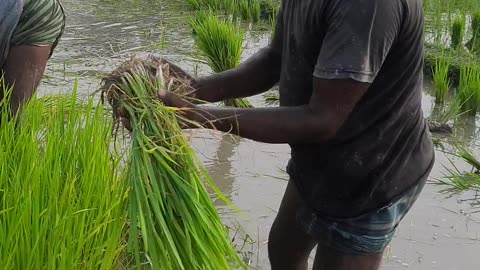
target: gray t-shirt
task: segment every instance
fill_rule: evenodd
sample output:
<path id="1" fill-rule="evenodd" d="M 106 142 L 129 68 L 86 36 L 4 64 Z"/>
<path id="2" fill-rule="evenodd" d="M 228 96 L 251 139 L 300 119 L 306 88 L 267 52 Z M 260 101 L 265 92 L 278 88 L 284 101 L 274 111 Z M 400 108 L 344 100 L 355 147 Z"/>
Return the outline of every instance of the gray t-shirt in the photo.
<path id="1" fill-rule="evenodd" d="M 433 145 L 421 108 L 421 94 L 423 79 L 423 12 L 421 0 L 283 0 L 274 37 L 270 46 L 282 54 L 280 89 L 280 106 L 295 106 L 307 104 L 312 93 L 313 76 L 324 79 L 349 79 L 371 83 L 368 90 L 334 138 L 323 144 L 291 145 L 292 155 L 288 168 L 289 174 L 310 206 L 321 213 L 337 217 L 352 217 L 393 203 L 413 186 L 426 180 L 434 161 Z"/>

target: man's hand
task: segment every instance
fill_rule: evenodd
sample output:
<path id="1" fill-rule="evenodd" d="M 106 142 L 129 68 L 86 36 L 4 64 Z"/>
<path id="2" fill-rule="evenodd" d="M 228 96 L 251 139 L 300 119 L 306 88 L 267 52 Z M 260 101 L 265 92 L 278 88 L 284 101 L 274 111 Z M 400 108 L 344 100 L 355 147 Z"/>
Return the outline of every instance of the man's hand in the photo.
<path id="1" fill-rule="evenodd" d="M 195 111 L 196 105 L 182 98 L 176 94 L 170 91 L 160 90 L 158 94 L 158 98 L 168 107 L 174 107 L 183 110 L 182 116 L 186 119 L 183 120 L 195 121 L 198 115 Z M 123 125 L 127 130 L 132 131 L 132 129 L 128 113 L 125 108 L 122 107 L 117 109 L 115 113 L 118 118 Z M 180 125 L 184 128 L 192 128 L 197 126 L 187 121 L 181 121 Z"/>

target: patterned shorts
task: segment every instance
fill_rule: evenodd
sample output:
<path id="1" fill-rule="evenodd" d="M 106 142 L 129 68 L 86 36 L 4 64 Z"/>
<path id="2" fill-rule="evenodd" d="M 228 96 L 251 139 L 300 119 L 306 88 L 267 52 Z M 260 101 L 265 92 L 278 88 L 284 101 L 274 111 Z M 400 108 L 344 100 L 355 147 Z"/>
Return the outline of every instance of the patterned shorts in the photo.
<path id="1" fill-rule="evenodd" d="M 298 212 L 297 219 L 307 234 L 318 240 L 320 244 L 343 254 L 352 255 L 363 255 L 383 252 L 393 238 L 397 226 L 411 208 L 419 196 L 426 182 L 422 182 L 407 192 L 404 196 L 394 203 L 386 207 L 367 213 L 355 218 L 339 219 L 322 216 L 308 208 L 304 207 Z"/>

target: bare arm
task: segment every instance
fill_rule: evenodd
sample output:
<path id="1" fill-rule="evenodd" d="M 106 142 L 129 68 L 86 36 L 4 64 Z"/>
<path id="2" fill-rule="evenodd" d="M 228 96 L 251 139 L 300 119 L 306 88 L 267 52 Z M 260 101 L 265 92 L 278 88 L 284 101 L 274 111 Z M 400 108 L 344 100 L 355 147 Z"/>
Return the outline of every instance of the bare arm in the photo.
<path id="1" fill-rule="evenodd" d="M 188 103 L 172 93 L 162 92 L 161 97 L 166 103 L 176 107 L 191 107 L 186 117 L 199 122 L 205 126 L 227 132 L 232 132 L 242 137 L 268 143 L 323 143 L 334 137 L 357 103 L 368 89 L 369 84 L 347 79 L 343 80 L 329 80 L 315 78 L 313 94 L 309 103 L 303 106 L 289 107 L 243 109 L 227 108 L 197 107 Z"/>
<path id="2" fill-rule="evenodd" d="M 51 49 L 51 46 L 40 46 L 19 45 L 11 48 L 3 70 L 5 74 L 7 85 L 14 86 L 10 102 L 11 104 L 12 112 L 17 112 L 21 105 L 30 98 L 39 84 L 45 70 Z"/>
<path id="3" fill-rule="evenodd" d="M 226 99 L 239 98 L 251 96 L 267 91 L 279 81 L 281 65 L 281 54 L 270 47 L 266 47 L 244 62 L 238 68 L 215 74 L 205 77 L 197 79 L 194 87 L 197 89 L 194 93 L 196 98 L 210 102 L 218 102 Z"/>

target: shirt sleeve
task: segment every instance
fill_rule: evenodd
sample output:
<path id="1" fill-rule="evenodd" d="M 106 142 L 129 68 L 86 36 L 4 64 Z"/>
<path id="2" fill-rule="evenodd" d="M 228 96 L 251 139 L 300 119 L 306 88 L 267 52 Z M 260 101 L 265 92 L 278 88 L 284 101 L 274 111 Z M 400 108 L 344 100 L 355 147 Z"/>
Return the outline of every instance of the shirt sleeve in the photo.
<path id="1" fill-rule="evenodd" d="M 347 1 L 339 1 L 324 14 L 327 27 L 326 32 L 313 74 L 316 78 L 329 79 L 352 79 L 357 81 L 371 83 L 376 77 L 399 33 L 401 24 L 401 1 L 381 0 L 363 0 Z"/>
<path id="2" fill-rule="evenodd" d="M 25 4 L 20 20 L 12 36 L 11 45 L 25 45 L 48 46 L 55 47 L 59 39 L 62 35 L 65 27 L 65 14 L 61 3 L 57 0 L 28 0 Z"/>

